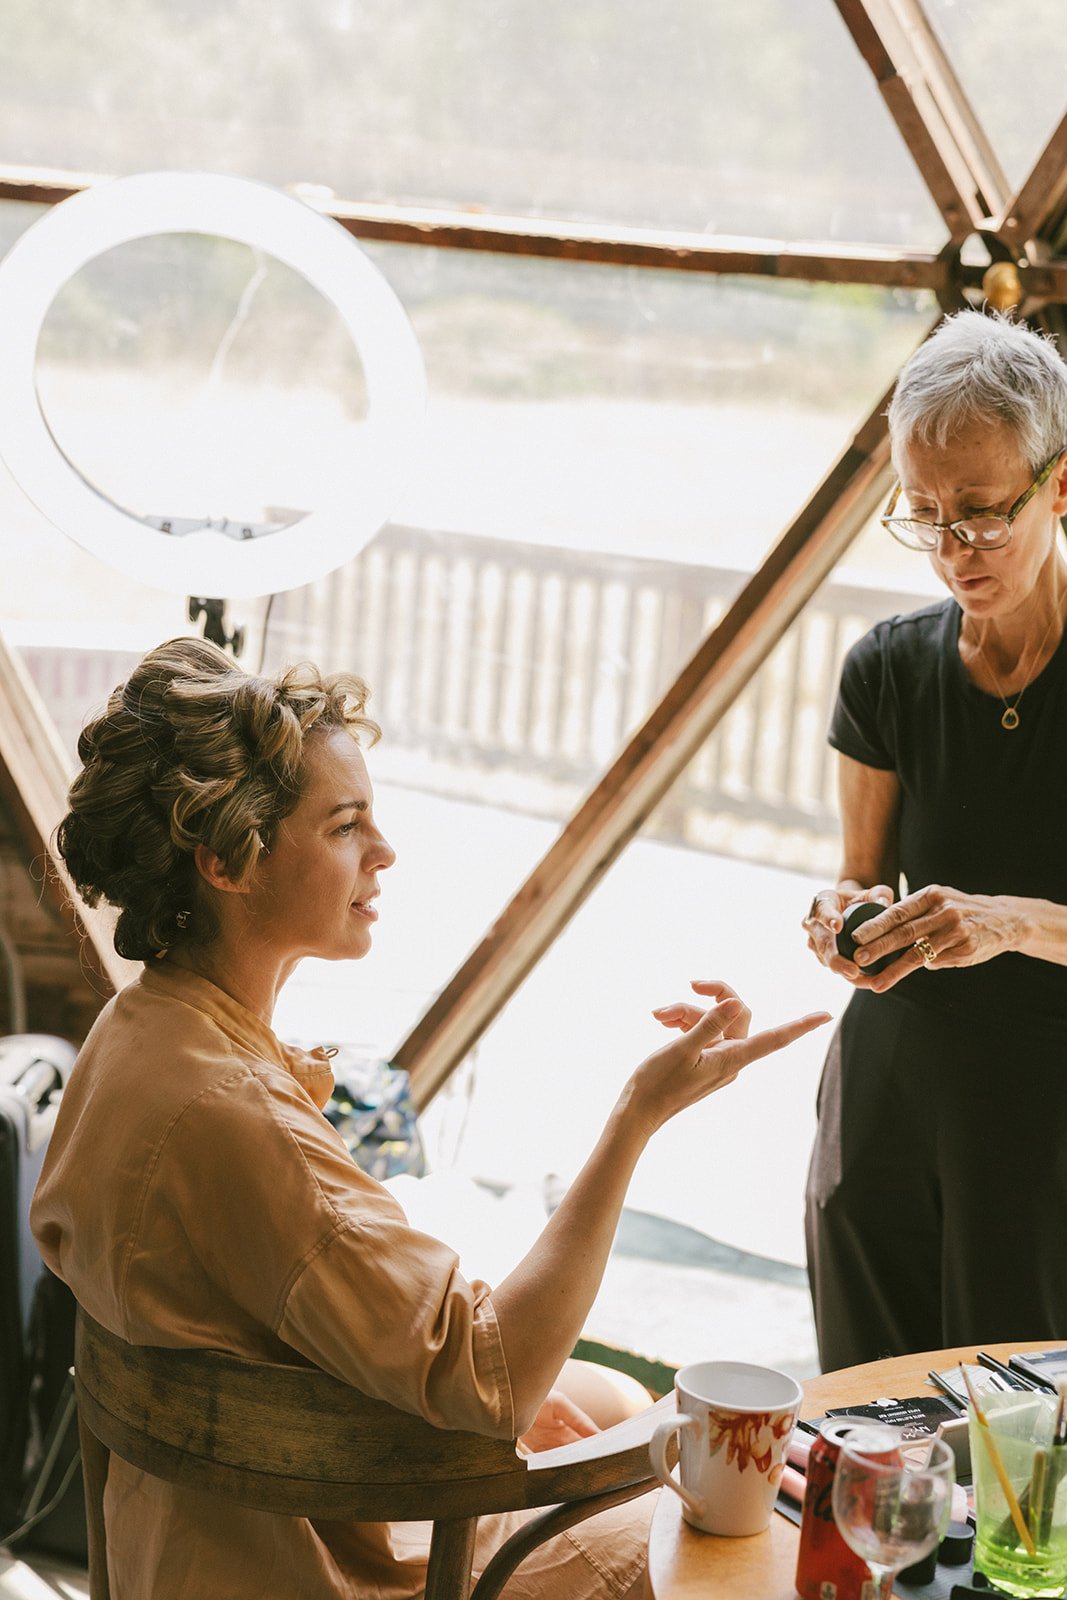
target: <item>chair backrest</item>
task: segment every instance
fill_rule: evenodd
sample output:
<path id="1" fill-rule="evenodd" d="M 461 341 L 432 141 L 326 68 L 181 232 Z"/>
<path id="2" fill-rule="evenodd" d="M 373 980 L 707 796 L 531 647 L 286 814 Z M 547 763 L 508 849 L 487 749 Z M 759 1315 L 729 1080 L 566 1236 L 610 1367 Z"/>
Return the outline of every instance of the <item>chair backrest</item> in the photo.
<path id="1" fill-rule="evenodd" d="M 524 1502 L 526 1463 L 510 1441 L 439 1428 L 364 1394 L 318 1369 L 258 1363 L 215 1351 L 133 1346 L 112 1335 L 79 1309 L 74 1366 L 80 1415 L 104 1447 L 157 1478 L 196 1486 L 254 1508 L 283 1514 L 370 1521 L 457 1517 Z"/>
<path id="2" fill-rule="evenodd" d="M 380 1521 L 433 1520 L 425 1600 L 464 1600 L 469 1591 L 477 1517 L 484 1513 L 547 1506 L 556 1507 L 483 1577 L 477 1592 L 495 1596 L 516 1564 L 542 1539 L 603 1507 L 642 1492 L 649 1484 L 648 1431 L 636 1418 L 569 1450 L 549 1451 L 542 1459 L 519 1456 L 513 1441 L 433 1427 L 314 1368 L 257 1363 L 216 1351 L 134 1346 L 107 1331 L 79 1307 L 76 1326 L 75 1371 L 86 1500 L 91 1600 L 109 1600 L 103 1503 L 109 1451 L 157 1478 L 216 1494 L 258 1510 L 325 1520 Z"/>

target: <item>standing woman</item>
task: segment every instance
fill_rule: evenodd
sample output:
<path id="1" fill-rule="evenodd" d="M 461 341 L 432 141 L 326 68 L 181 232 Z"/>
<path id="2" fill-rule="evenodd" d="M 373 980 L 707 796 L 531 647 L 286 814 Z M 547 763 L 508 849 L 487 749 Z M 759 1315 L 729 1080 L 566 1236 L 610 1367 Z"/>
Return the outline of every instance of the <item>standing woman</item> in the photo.
<path id="1" fill-rule="evenodd" d="M 596 1294 L 635 1161 L 658 1126 L 733 1078 L 742 1066 L 806 1033 L 823 1014 L 746 1039 L 749 1012 L 724 984 L 705 986 L 720 1002 L 632 1073 L 591 1156 L 523 1262 L 495 1288 L 463 1279 L 454 1251 L 411 1226 L 387 1190 L 359 1170 L 321 1110 L 334 1086 L 327 1049 L 298 1050 L 278 1040 L 270 1024 L 277 992 L 301 958 L 360 959 L 370 951 L 382 878 L 395 856 L 377 824 L 360 738 L 374 739 L 360 679 L 295 668 L 275 678 L 248 675 L 215 646 L 181 638 L 148 654 L 79 738 L 80 761 L 58 845 L 82 896 L 117 906 L 116 947 L 145 971 L 105 1007 L 82 1049 L 65 1092 L 31 1214 L 43 1256 L 93 1318 L 132 1344 L 217 1348 L 260 1362 L 307 1361 L 437 1426 L 525 1440 L 533 1450 L 594 1429 L 552 1389 Z M 426 1526 L 326 1524 L 257 1512 L 145 1475 L 113 1455 L 104 1500 L 113 1600 L 407 1600 L 423 1591 L 428 1543 Z M 639 1505 L 608 1513 L 552 1541 L 522 1566 L 505 1593 L 556 1600 L 621 1597 L 642 1586 L 648 1511 Z M 516 1524 L 515 1517 L 486 1516 L 478 1527 L 477 1570 Z M 457 895 L 477 862 L 477 841 L 453 838 L 449 848 Z"/>
<path id="2" fill-rule="evenodd" d="M 898 482 L 882 520 L 891 535 L 928 559 L 949 594 L 941 603 L 877 624 L 847 655 L 829 735 L 838 756 L 844 856 L 837 886 L 817 894 L 804 921 L 810 949 L 856 989 L 829 1050 L 819 1097 L 819 1125 L 806 1194 L 808 1254 L 821 1358 L 827 1369 L 899 1353 L 984 1341 L 1067 1337 L 1067 648 L 1067 571 L 1059 533 L 1067 502 L 1067 369 L 1051 341 L 1004 317 L 967 311 L 948 319 L 903 368 L 888 414 Z M 859 929 L 855 963 L 835 950 L 846 908 L 867 899 L 889 908 Z M 876 974 L 872 966 L 889 953 L 897 959 Z"/>

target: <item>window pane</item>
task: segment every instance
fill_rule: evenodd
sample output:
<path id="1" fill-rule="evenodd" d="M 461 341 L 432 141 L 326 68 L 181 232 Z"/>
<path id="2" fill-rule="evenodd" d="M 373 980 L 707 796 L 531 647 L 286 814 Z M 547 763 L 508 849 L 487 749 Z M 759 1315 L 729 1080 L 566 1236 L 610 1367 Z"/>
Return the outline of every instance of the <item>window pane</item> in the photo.
<path id="1" fill-rule="evenodd" d="M 428 364 L 431 396 L 426 449 L 390 528 L 340 573 L 274 600 L 266 659 L 310 653 L 368 676 L 387 736 L 375 758 L 382 775 L 563 818 L 609 761 L 808 495 L 926 328 L 933 308 L 924 297 L 808 288 L 483 257 L 394 247 L 374 251 L 410 309 Z"/>
<path id="2" fill-rule="evenodd" d="M 688 652 L 759 562 L 923 332 L 934 310 L 927 297 L 714 279 L 383 246 L 372 252 L 409 309 L 427 361 L 431 395 L 426 442 L 391 526 L 345 569 L 301 590 L 233 607 L 250 662 L 312 657 L 368 677 L 386 736 L 374 759 L 377 778 L 561 821 L 649 709 Z M 72 644 L 140 650 L 187 627 L 182 602 L 126 582 L 59 537 L 8 481 L 0 537 L 11 562 L 0 618 L 41 649 Z M 65 386 L 64 427 L 69 436 L 137 443 L 131 456 L 165 462 L 174 417 L 158 410 L 108 329 L 116 301 L 72 293 L 54 310 L 64 334 L 45 373 Z M 234 364 L 226 453 L 259 428 L 269 390 L 279 434 L 288 416 L 296 458 L 319 462 L 327 438 L 322 407 L 334 394 L 332 364 L 319 362 L 292 393 Z M 404 1020 L 410 1021 L 541 852 L 542 836 L 504 870 L 475 864 L 489 885 L 472 925 L 438 927 L 434 966 Z M 163 336 L 147 369 L 159 393 L 180 382 L 189 344 L 210 354 L 226 321 L 195 301 L 179 301 L 184 317 L 202 316 L 176 352 Z M 66 689 L 55 714 L 71 743 L 85 704 Z M 105 664 L 88 687 L 96 705 L 121 671 Z M 406 1024 L 392 1015 L 374 1033 L 387 1050 Z M 222 299 L 230 317 L 243 276 Z M 106 459 L 127 474 L 122 447 Z M 145 264 L 130 250 L 128 270 Z"/>
<path id="3" fill-rule="evenodd" d="M 292 656 L 306 638 L 334 665 L 361 663 L 386 735 L 371 757 L 384 827 L 397 823 L 400 860 L 386 889 L 376 961 L 337 990 L 335 974 L 311 968 L 298 978 L 335 1017 L 357 1015 L 380 1040 L 397 1027 L 416 974 L 427 975 L 429 1000 L 554 838 L 545 818 L 564 819 L 767 549 L 928 323 L 930 304 L 720 282 L 704 285 L 640 275 L 635 305 L 626 273 L 442 256 L 434 299 L 412 305 L 431 375 L 430 470 L 413 490 L 407 516 L 336 577 L 275 601 L 269 648 Z M 820 1004 L 818 985 L 792 947 L 800 913 L 786 907 L 779 935 L 758 930 L 761 878 L 771 865 L 804 910 L 810 878 L 836 855 L 832 807 L 825 802 L 814 828 L 805 809 L 827 793 L 822 717 L 830 676 L 796 732 L 800 820 L 786 814 L 768 742 L 783 736 L 795 639 L 756 690 L 765 701 L 760 794 L 748 780 L 749 700 L 725 732 L 741 774 L 699 804 L 699 822 L 657 822 L 626 854 L 526 982 L 425 1117 L 433 1161 L 501 1183 L 539 1185 L 549 1172 L 568 1176 L 590 1146 L 623 1072 L 660 1038 L 649 1009 L 684 992 L 689 977 L 719 971 L 765 996 L 764 1022 Z M 801 1259 L 798 1218 L 741 1208 L 716 1185 L 659 1184 L 674 1154 L 643 1162 L 631 1204 L 790 1263 Z M 873 548 L 889 564 L 846 575 L 841 642 L 862 617 L 927 569 L 885 553 L 879 528 Z M 602 324 L 611 319 L 626 361 L 600 365 Z M 796 1075 L 810 1091 L 822 1046 L 814 1045 Z M 838 357 L 816 358 L 832 323 L 843 343 Z M 741 936 L 719 913 L 735 903 L 745 908 Z M 693 810 L 678 788 L 662 811 Z M 392 940 L 417 956 L 395 968 Z M 789 1163 L 783 1130 L 771 1160 Z M 776 986 L 775 975 L 790 963 L 797 979 Z"/>
<path id="4" fill-rule="evenodd" d="M 560 1188 L 577 1172 L 630 1069 L 667 1037 L 650 1013 L 656 1005 L 692 999 L 690 979 L 719 977 L 734 985 L 752 1007 L 754 1030 L 822 1007 L 839 1016 L 852 990 L 807 953 L 801 920 L 814 892 L 836 878 L 840 842 L 833 768 L 826 733 L 843 653 L 876 620 L 941 595 L 926 561 L 884 560 L 887 536 L 872 523 L 787 633 L 732 710 L 517 993 L 426 1117 L 440 1159 L 505 1183 L 536 1187 L 552 1172 Z M 747 1070 L 735 1084 L 666 1125 L 644 1153 L 627 1194 L 631 1216 L 589 1325 L 594 1336 L 675 1361 L 734 1354 L 748 1331 L 762 1359 L 809 1373 L 817 1369 L 803 1261 L 803 1189 L 815 1119 L 815 1097 L 830 1028 Z"/>
<path id="5" fill-rule="evenodd" d="M 241 173 L 281 184 L 314 183 L 354 197 L 733 234 L 863 240 L 939 248 L 945 231 L 831 0 L 749 0 L 743 5 L 707 5 L 704 0 L 662 0 L 657 6 L 624 6 L 605 0 L 576 7 L 565 0 L 468 0 L 462 7 L 433 0 L 239 0 L 222 7 L 199 0 L 56 0 L 44 10 L 32 0 L 11 0 L 0 77 L 0 145 L 10 161 L 108 173 L 178 166 Z"/>
<path id="6" fill-rule="evenodd" d="M 285 993 L 276 1020 L 285 1035 L 343 1040 L 388 1056 L 549 845 L 567 815 L 771 545 L 925 331 L 936 310 L 928 298 L 383 247 L 372 252 L 409 309 L 427 360 L 431 392 L 426 443 L 391 525 L 348 567 L 303 589 L 234 608 L 250 666 L 307 656 L 366 674 L 386 736 L 370 757 L 382 825 L 400 854 L 384 883 L 374 957 L 352 969 L 308 961 Z M 666 832 L 637 842 L 524 986 L 426 1118 L 433 1164 L 517 1184 L 570 1173 L 589 1147 L 626 1070 L 661 1037 L 648 1012 L 718 960 L 742 989 L 765 958 L 744 861 L 706 876 L 723 842 L 712 833 L 689 844 Z M 9 575 L 0 612 L 69 743 L 140 650 L 187 628 L 182 601 L 126 582 L 49 528 L 6 477 L 0 481 L 0 556 Z M 96 338 L 61 342 L 52 359 L 70 381 L 69 428 L 128 427 L 124 366 L 101 321 Z M 652 1178 L 634 1191 L 633 1204 L 795 1264 L 795 1243 L 709 1189 L 688 1211 Z M 722 952 L 720 906 L 737 901 L 749 908 Z M 793 910 L 782 916 L 782 962 L 792 962 Z M 233 369 L 237 420 L 248 374 Z M 788 984 L 774 995 L 775 1016 L 791 1010 Z M 161 348 L 155 382 L 164 385 L 172 353 Z M 817 1002 L 816 987 L 801 977 L 804 1009 Z M 56 312 L 75 316 L 77 296 Z"/>
<path id="7" fill-rule="evenodd" d="M 1067 110 L 1067 38 L 1064 34 L 1062 9 L 1057 0 L 980 0 L 966 5 L 957 0 L 927 0 L 928 15 L 943 39 L 954 66 L 1011 185 L 1017 188 L 1025 179 L 1048 138 Z M 1017 41 L 1018 47 L 1006 48 L 1006 41 Z"/>

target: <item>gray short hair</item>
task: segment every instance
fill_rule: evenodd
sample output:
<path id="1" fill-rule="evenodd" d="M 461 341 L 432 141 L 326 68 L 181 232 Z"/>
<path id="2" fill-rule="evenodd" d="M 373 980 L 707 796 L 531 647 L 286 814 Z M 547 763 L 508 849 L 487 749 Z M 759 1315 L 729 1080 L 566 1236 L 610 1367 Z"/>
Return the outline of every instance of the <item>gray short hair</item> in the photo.
<path id="1" fill-rule="evenodd" d="M 949 316 L 908 361 L 900 374 L 887 414 L 894 451 L 914 441 L 942 447 L 967 425 L 1004 422 L 1017 435 L 1021 452 L 1035 473 L 1067 445 L 1067 367 L 1053 340 L 1002 314 L 967 310 Z"/>

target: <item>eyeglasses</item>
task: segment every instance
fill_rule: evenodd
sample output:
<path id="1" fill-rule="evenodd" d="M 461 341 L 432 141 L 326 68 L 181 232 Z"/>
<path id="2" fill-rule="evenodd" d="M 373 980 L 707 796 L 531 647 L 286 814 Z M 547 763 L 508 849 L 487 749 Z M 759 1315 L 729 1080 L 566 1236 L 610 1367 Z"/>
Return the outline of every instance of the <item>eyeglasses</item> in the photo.
<path id="1" fill-rule="evenodd" d="M 1035 480 L 1004 514 L 977 514 L 946 524 L 921 519 L 896 517 L 892 514 L 902 491 L 902 484 L 896 483 L 880 522 L 898 542 L 911 549 L 925 551 L 937 549 L 941 532 L 947 532 L 971 549 L 992 550 L 1005 546 L 1012 537 L 1014 521 L 1033 497 L 1047 481 L 1056 465 L 1067 451 L 1061 450 L 1052 457 Z"/>

